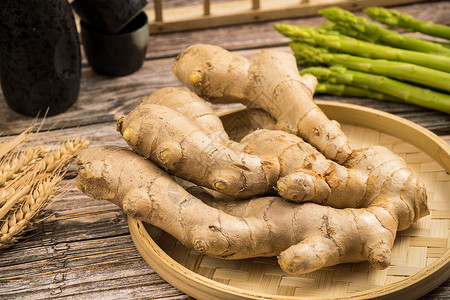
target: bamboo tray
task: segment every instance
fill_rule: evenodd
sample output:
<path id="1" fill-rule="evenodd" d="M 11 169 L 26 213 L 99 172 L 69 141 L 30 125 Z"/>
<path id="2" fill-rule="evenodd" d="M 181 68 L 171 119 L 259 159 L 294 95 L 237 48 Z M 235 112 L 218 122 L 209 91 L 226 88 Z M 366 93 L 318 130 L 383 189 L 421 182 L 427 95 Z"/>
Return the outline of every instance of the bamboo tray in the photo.
<path id="1" fill-rule="evenodd" d="M 450 277 L 450 147 L 441 139 L 425 129 L 404 119 L 379 111 L 348 104 L 317 101 L 322 110 L 332 119 L 338 120 L 354 145 L 359 146 L 379 144 L 387 147 L 405 159 L 409 166 L 425 183 L 429 198 L 430 215 L 421 219 L 407 230 L 398 233 L 392 252 L 392 265 L 385 270 L 373 270 L 366 262 L 354 264 L 343 264 L 300 276 L 293 276 L 282 271 L 274 258 L 258 258 L 229 261 L 207 257 L 186 248 L 162 230 L 131 218 L 128 219 L 130 232 L 137 249 L 148 264 L 163 278 L 177 288 L 189 295 L 198 299 L 370 299 L 393 299 L 397 297 L 412 299 L 420 297 L 438 286 Z M 221 117 L 227 130 L 234 136 L 241 136 L 257 125 L 257 120 L 253 120 L 245 110 L 239 110 Z"/>

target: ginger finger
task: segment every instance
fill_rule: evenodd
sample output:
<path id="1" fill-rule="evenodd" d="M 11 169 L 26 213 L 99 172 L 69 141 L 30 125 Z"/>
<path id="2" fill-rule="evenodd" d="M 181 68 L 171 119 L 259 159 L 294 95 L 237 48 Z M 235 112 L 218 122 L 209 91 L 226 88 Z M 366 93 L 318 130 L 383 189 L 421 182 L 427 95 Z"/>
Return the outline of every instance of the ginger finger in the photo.
<path id="1" fill-rule="evenodd" d="M 220 226 L 221 215 L 225 214 L 201 204 L 199 200 L 189 194 L 171 179 L 169 175 L 147 160 L 125 148 L 113 146 L 89 148 L 80 154 L 77 161 L 78 174 L 77 179 L 77 187 L 84 193 L 98 200 L 107 200 L 117 205 L 132 217 L 146 221 L 165 230 L 187 246 L 200 252 L 207 252 L 218 256 L 225 255 L 229 244 L 226 237 L 213 229 Z M 240 226 L 239 231 L 243 234 L 248 227 L 241 221 L 233 218 L 236 227 Z M 198 216 L 202 216 L 203 224 L 196 224 Z M 205 228 L 206 223 L 209 227 Z"/>
<path id="2" fill-rule="evenodd" d="M 304 202 L 309 201 L 320 204 L 324 202 L 330 197 L 331 189 L 325 180 L 315 173 L 309 170 L 298 170 L 280 178 L 277 182 L 277 192 L 284 198 L 296 202 Z"/>
<path id="3" fill-rule="evenodd" d="M 214 140 L 228 144 L 230 141 L 221 121 L 214 113 L 209 105 L 202 99 L 194 93 L 185 89 L 178 87 L 165 87 L 154 92 L 142 100 L 140 104 L 142 105 L 149 104 L 157 104 L 165 106 L 174 110 L 185 116 L 188 119 L 192 121 L 207 135 Z"/>
<path id="4" fill-rule="evenodd" d="M 246 154 L 232 149 L 210 138 L 191 121 L 175 111 L 164 106 L 153 104 L 146 104 L 139 106 L 127 115 L 118 121 L 118 130 L 130 146 L 139 154 L 151 160 L 159 166 L 169 172 L 184 179 L 221 192 L 228 195 L 239 197 L 245 197 L 271 192 L 279 176 L 279 166 L 276 158 Z"/>
<path id="5" fill-rule="evenodd" d="M 328 213 L 327 223 L 323 225 L 329 227 L 331 231 L 339 228 L 340 232 L 334 232 L 329 236 L 310 236 L 299 243 L 292 246 L 281 253 L 278 257 L 278 261 L 282 269 L 284 269 L 293 274 L 303 274 L 307 270 L 317 270 L 323 267 L 335 265 L 342 261 L 346 253 L 355 253 L 354 262 L 358 261 L 359 254 L 370 262 L 371 266 L 377 269 L 385 269 L 390 265 L 391 257 L 391 250 L 395 236 L 395 231 L 391 236 L 386 230 L 383 224 L 377 219 L 377 215 L 367 209 L 351 210 L 346 209 L 342 211 L 335 211 Z M 349 212 L 355 216 L 354 221 L 344 225 L 344 222 L 349 222 L 347 215 L 342 213 L 344 211 Z M 346 244 L 340 242 L 348 239 L 352 240 L 354 244 Z M 348 235 L 352 235 L 361 237 L 360 241 L 355 240 Z M 335 221 L 339 226 L 335 225 Z"/>
<path id="6" fill-rule="evenodd" d="M 214 103 L 222 103 L 239 102 L 250 107 L 257 107 L 265 110 L 277 120 L 277 129 L 300 135 L 306 140 L 318 148 L 327 158 L 335 160 L 341 163 L 347 159 L 351 152 L 347 138 L 343 133 L 337 122 L 330 121 L 317 106 L 312 99 L 314 89 L 317 82 L 312 76 L 303 77 L 299 75 L 297 66 L 294 56 L 290 54 L 271 50 L 264 50 L 257 54 L 250 60 L 239 55 L 233 54 L 220 47 L 211 45 L 195 45 L 188 48 L 177 57 L 172 69 L 174 73 L 183 84 L 203 98 Z"/>
<path id="7" fill-rule="evenodd" d="M 239 149 L 248 154 L 259 155 L 272 156 L 278 159 L 280 167 L 280 177 L 277 182 L 277 188 L 279 195 L 288 200 L 296 202 L 305 201 L 310 201 L 338 208 L 353 207 L 351 208 L 367 207 L 366 203 L 362 202 L 361 199 L 365 192 L 365 182 L 355 175 L 351 176 L 352 171 L 326 158 L 312 146 L 304 141 L 299 137 L 282 131 L 261 129 L 254 131 L 242 139 L 239 144 Z"/>

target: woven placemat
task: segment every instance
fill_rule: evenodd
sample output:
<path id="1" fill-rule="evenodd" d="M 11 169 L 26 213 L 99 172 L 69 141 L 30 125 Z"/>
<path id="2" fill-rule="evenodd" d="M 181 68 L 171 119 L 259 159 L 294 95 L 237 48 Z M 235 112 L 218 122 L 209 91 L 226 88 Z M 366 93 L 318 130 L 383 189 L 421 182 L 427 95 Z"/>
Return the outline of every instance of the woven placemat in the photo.
<path id="1" fill-rule="evenodd" d="M 404 159 L 415 174 L 425 183 L 429 199 L 430 215 L 421 219 L 406 230 L 398 233 L 392 252 L 393 256 L 391 266 L 384 270 L 376 270 L 370 267 L 367 262 L 352 264 L 343 264 L 319 270 L 308 274 L 297 276 L 290 275 L 282 271 L 277 263 L 276 258 L 257 258 L 241 260 L 222 260 L 202 255 L 183 246 L 171 236 L 152 226 L 146 226 L 147 231 L 162 250 L 180 264 L 189 269 L 207 278 L 230 286 L 260 293 L 283 296 L 322 297 L 332 296 L 337 297 L 352 293 L 364 291 L 383 286 L 399 281 L 419 272 L 442 256 L 450 247 L 449 231 L 450 227 L 450 177 L 441 166 L 428 155 L 416 147 L 397 138 L 377 131 L 352 125 L 342 124 L 342 128 L 352 142 L 355 148 L 373 145 L 383 145 Z"/>

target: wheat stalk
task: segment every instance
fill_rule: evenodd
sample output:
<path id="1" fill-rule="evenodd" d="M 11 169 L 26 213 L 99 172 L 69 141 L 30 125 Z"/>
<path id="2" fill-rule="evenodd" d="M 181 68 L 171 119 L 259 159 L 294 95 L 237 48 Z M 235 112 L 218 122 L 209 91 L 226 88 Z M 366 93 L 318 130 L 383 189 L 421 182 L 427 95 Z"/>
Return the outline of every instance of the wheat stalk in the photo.
<path id="1" fill-rule="evenodd" d="M 0 158 L 2 158 L 7 154 L 18 147 L 21 144 L 32 134 L 31 131 L 35 126 L 36 125 L 32 125 L 20 134 L 10 141 L 6 142 L 0 144 Z"/>
<path id="2" fill-rule="evenodd" d="M 59 144 L 58 148 L 51 151 L 41 146 L 34 147 L 23 152 L 23 154 L 15 158 L 9 157 L 8 162 L 1 167 L 0 171 L 4 170 L 0 175 L 0 187 L 0 249 L 8 247 L 14 243 L 22 233 L 26 231 L 34 217 L 40 213 L 59 190 L 57 184 L 62 180 L 64 169 L 73 159 L 78 153 L 89 145 L 89 141 L 79 136 L 72 139 L 67 140 Z"/>
<path id="3" fill-rule="evenodd" d="M 3 200 L 0 206 L 2 208 L 10 201 L 7 195 L 12 195 L 34 180 L 34 176 L 39 178 L 40 174 L 51 173 L 58 169 L 60 169 L 67 164 L 83 149 L 87 147 L 89 143 L 86 139 L 80 137 L 76 137 L 60 144 L 58 149 L 51 151 L 47 151 L 46 155 L 41 159 L 35 163 L 31 159 L 29 165 L 22 167 L 22 171 L 20 174 L 16 173 L 17 177 L 7 185 L 4 190 L 6 191 L 10 191 Z M 3 217 L 0 210 L 0 219 Z M 9 206 L 13 206 L 10 203 Z"/>
<path id="4" fill-rule="evenodd" d="M 19 155 L 10 156 L 11 158 L 3 163 L 0 167 L 0 188 L 7 186 L 8 182 L 24 174 L 25 171 L 34 165 L 46 155 L 50 150 L 41 146 L 37 146 L 26 150 Z"/>
<path id="5" fill-rule="evenodd" d="M 69 163 L 80 151 L 84 149 L 89 145 L 89 141 L 79 136 L 74 138 L 66 141 L 61 144 L 58 149 L 55 150 L 48 153 L 33 169 L 37 169 L 36 171 L 39 173 L 49 172 L 50 173 L 59 168 Z"/>
<path id="6" fill-rule="evenodd" d="M 32 192 L 26 195 L 21 197 L 22 203 L 16 210 L 11 212 L 3 223 L 0 229 L 0 249 L 9 247 L 29 228 L 33 219 L 50 201 L 57 191 L 57 186 L 62 180 L 62 175 L 52 176 L 43 179 L 36 183 L 32 190 Z"/>

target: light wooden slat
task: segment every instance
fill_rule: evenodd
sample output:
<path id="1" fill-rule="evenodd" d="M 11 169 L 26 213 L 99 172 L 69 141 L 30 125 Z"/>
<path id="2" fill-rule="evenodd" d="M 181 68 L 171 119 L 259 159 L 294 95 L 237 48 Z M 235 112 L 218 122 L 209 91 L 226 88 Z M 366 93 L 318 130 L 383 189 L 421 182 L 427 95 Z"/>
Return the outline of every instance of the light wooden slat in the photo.
<path id="1" fill-rule="evenodd" d="M 316 15 L 320 9 L 331 6 L 339 6 L 346 9 L 355 10 L 370 6 L 388 6 L 419 2 L 424 0 L 360 0 L 356 1 L 342 0 L 313 0 L 309 1 L 289 0 L 265 0 L 260 3 L 256 1 L 241 0 L 243 1 L 226 1 L 208 5 L 208 14 L 205 14 L 206 10 L 206 1 L 201 5 L 164 9 L 164 21 L 156 19 L 150 21 L 150 33 L 152 34 L 196 29 L 257 22 L 298 17 Z"/>
<path id="2" fill-rule="evenodd" d="M 252 9 L 255 10 L 259 9 L 260 7 L 260 0 L 252 0 Z"/>
<path id="3" fill-rule="evenodd" d="M 449 219 L 450 217 L 450 210 L 443 210 L 441 211 L 431 211 L 431 215 L 433 219 Z"/>
<path id="4" fill-rule="evenodd" d="M 155 22 L 162 22 L 163 20 L 163 9 L 162 0 L 154 0 L 154 4 L 155 18 Z"/>
<path id="5" fill-rule="evenodd" d="M 446 248 L 447 246 L 447 239 L 443 238 L 427 237 L 411 237 L 411 240 L 410 245 L 412 246 L 416 246 L 421 247 L 419 246 L 427 247 Z"/>
<path id="6" fill-rule="evenodd" d="M 211 9 L 211 4 L 210 0 L 203 0 L 203 15 L 205 16 L 209 16 L 211 12 L 210 7 Z"/>

